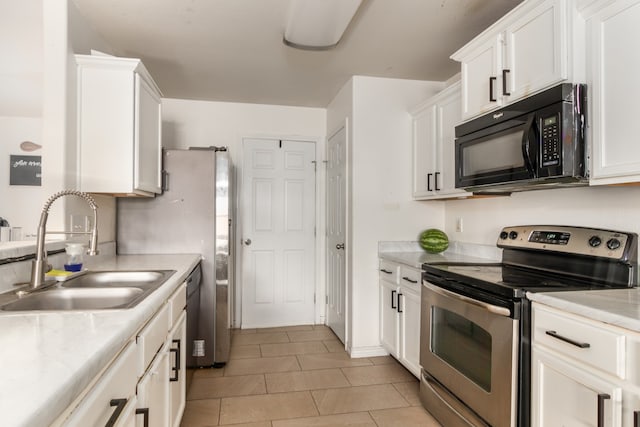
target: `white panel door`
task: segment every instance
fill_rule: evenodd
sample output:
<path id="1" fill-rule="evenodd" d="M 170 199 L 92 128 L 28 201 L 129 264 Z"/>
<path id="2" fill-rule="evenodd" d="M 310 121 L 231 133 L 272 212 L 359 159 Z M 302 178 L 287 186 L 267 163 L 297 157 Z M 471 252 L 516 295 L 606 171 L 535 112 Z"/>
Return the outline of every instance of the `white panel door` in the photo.
<path id="1" fill-rule="evenodd" d="M 315 279 L 315 144 L 310 142 L 261 139 L 244 139 L 244 153 L 242 190 L 242 278 L 242 327 L 247 328 L 304 324 L 312 324 L 315 318 L 314 303 Z"/>
<path id="2" fill-rule="evenodd" d="M 346 215 L 346 128 L 343 127 L 328 139 L 327 156 L 328 160 L 327 169 L 327 222 L 326 226 L 327 244 L 327 259 L 326 276 L 327 284 L 326 313 L 327 324 L 344 344 L 345 340 L 345 307 L 346 289 L 345 285 L 346 275 L 345 243 L 346 237 L 345 219 Z"/>

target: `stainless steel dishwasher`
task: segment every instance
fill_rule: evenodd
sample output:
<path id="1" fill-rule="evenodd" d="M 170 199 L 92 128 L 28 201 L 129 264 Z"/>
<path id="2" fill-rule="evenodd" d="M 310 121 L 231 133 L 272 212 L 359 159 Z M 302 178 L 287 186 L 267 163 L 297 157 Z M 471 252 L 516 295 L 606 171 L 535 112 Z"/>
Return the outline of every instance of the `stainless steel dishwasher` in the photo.
<path id="1" fill-rule="evenodd" d="M 194 348 L 198 330 L 200 306 L 200 289 L 202 278 L 201 264 L 199 262 L 189 275 L 186 281 L 187 283 L 187 301 L 186 305 L 187 321 L 186 329 L 187 337 L 187 359 L 186 363 L 187 367 L 193 367 L 197 366 L 197 360 L 194 354 Z"/>

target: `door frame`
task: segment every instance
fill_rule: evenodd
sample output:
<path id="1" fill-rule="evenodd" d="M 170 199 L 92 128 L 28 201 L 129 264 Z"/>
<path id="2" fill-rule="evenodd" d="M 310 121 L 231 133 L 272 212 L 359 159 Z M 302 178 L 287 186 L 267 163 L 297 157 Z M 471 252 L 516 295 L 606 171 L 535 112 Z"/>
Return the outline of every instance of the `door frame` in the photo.
<path id="1" fill-rule="evenodd" d="M 297 141 L 314 144 L 316 156 L 315 199 L 316 228 L 315 245 L 315 272 L 314 283 L 315 295 L 314 318 L 315 324 L 325 324 L 325 257 L 321 252 L 325 250 L 325 170 L 324 163 L 326 147 L 326 137 L 277 134 L 243 134 L 239 139 L 238 150 L 234 153 L 235 163 L 235 180 L 236 184 L 235 211 L 236 228 L 235 233 L 236 242 L 235 249 L 235 300 L 234 315 L 232 321 L 232 328 L 242 328 L 242 293 L 243 289 L 242 276 L 242 269 L 243 265 L 241 240 L 243 235 L 243 227 L 241 214 L 244 185 L 242 181 L 244 162 L 244 140 L 249 139 L 264 139 Z"/>

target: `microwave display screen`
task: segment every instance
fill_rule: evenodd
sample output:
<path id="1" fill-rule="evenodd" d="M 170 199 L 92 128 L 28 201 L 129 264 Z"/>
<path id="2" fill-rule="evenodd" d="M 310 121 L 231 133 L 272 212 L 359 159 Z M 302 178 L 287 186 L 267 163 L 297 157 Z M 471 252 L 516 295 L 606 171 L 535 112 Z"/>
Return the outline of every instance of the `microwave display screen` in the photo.
<path id="1" fill-rule="evenodd" d="M 543 126 L 546 127 L 553 125 L 555 125 L 557 122 L 557 116 L 553 116 L 551 117 L 545 118 L 543 122 Z"/>

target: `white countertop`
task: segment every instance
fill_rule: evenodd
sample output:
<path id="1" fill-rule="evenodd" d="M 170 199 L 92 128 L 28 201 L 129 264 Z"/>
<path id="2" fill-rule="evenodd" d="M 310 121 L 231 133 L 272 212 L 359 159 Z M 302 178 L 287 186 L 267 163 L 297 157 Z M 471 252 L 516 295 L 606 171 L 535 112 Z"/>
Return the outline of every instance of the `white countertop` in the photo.
<path id="1" fill-rule="evenodd" d="M 177 270 L 164 284 L 136 306 L 130 309 L 56 312 L 0 312 L 0 412 L 3 426 L 45 426 L 51 423 L 74 401 L 93 379 L 118 353 L 130 339 L 152 316 L 182 282 L 200 259 L 200 255 L 134 255 L 105 257 L 90 266 L 90 270 L 133 270 L 150 269 Z"/>
<path id="2" fill-rule="evenodd" d="M 537 293 L 527 293 L 528 299 L 568 312 L 634 331 L 640 332 L 640 288 L 630 288 L 628 289 L 616 289 Z"/>
<path id="3" fill-rule="evenodd" d="M 482 258 L 465 254 L 447 251 L 437 254 L 430 254 L 423 251 L 421 252 L 383 252 L 378 254 L 380 258 L 404 264 L 418 269 L 422 269 L 422 264 L 427 263 L 427 264 L 444 262 L 455 263 L 495 263 L 501 261 L 486 258 Z"/>

